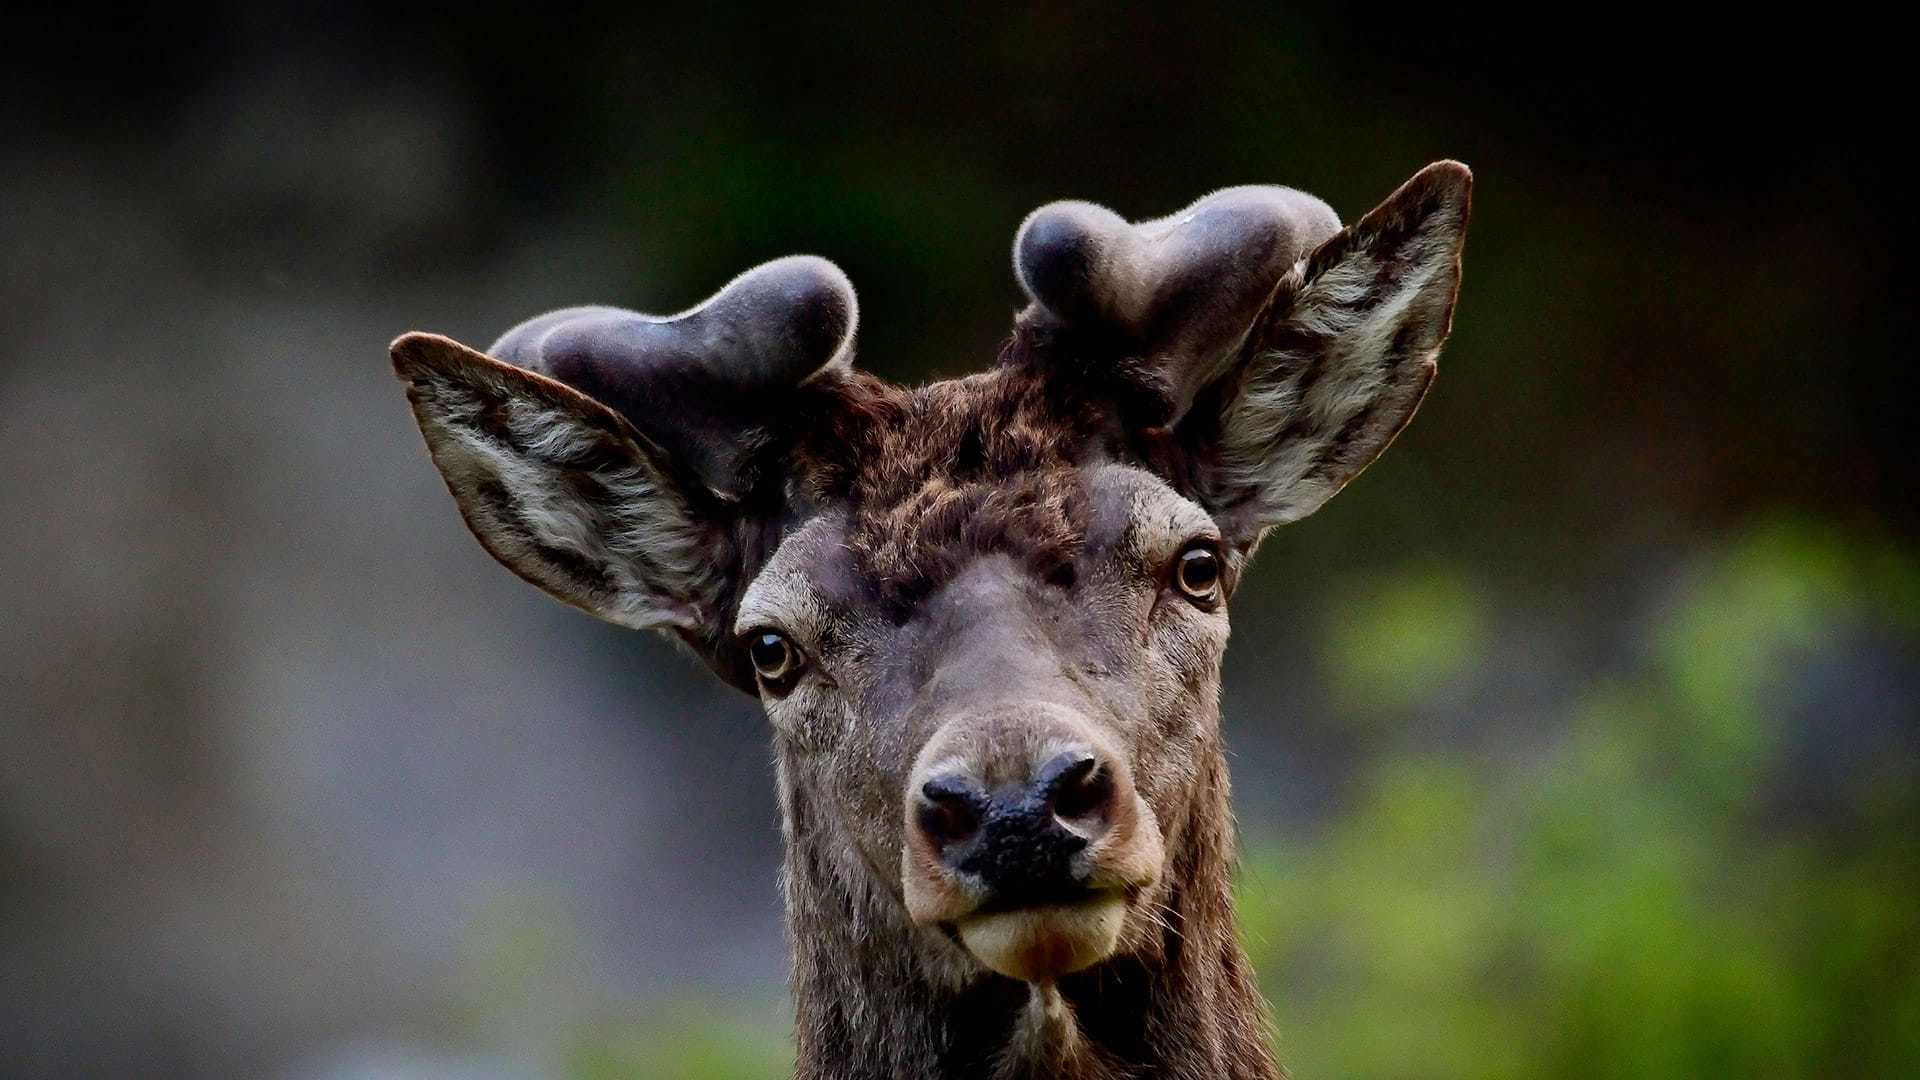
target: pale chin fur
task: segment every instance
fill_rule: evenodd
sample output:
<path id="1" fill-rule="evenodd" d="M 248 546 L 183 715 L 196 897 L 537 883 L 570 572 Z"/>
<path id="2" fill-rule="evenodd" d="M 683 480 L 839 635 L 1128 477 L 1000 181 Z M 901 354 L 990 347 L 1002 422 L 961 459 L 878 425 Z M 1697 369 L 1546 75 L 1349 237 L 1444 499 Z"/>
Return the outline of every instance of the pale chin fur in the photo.
<path id="1" fill-rule="evenodd" d="M 1123 896 L 1112 891 L 1073 905 L 1056 905 L 972 915 L 956 924 L 962 943 L 983 965 L 1003 975 L 1029 982 L 1044 983 L 1090 966 L 1108 957 L 1114 950 L 1125 921 L 1127 904 Z"/>

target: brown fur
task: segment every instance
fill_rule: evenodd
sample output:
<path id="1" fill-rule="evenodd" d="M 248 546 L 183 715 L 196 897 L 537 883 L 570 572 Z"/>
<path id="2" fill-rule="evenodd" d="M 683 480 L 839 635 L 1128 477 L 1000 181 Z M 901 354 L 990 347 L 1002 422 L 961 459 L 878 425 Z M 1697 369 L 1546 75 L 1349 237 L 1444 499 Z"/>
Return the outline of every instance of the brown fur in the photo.
<path id="1" fill-rule="evenodd" d="M 1346 231 L 1317 200 L 1282 189 L 1227 189 L 1170 218 L 1134 225 L 1087 204 L 1059 204 L 1030 218 L 1015 258 L 1033 301 L 991 371 L 915 389 L 898 388 L 848 366 L 855 311 L 850 284 L 822 259 L 783 259 L 747 273 L 695 311 L 665 321 L 609 308 L 568 309 L 521 324 L 486 357 L 436 335 L 405 335 L 392 350 L 430 450 L 481 542 L 511 568 L 565 600 L 620 624 L 671 630 L 736 685 L 759 692 L 773 728 L 787 853 L 783 870 L 796 997 L 797 1077 L 1257 1080 L 1276 1076 L 1265 1009 L 1236 936 L 1231 887 L 1235 846 L 1217 698 L 1230 595 L 1263 530 L 1309 513 L 1369 463 L 1408 420 L 1430 381 L 1456 295 L 1471 178 L 1458 163 L 1436 163 Z M 930 774 L 1027 784 L 1040 757 L 1073 751 L 1111 770 L 1108 828 L 1086 839 L 1083 905 L 1019 909 L 1020 920 L 1124 910 L 1073 963 L 1034 967 L 978 934 L 986 881 L 933 855 L 914 810 Z M 777 633 L 808 660 L 776 686 L 757 681 L 744 642 Z M 1197 549 L 1219 554 L 1218 590 L 1175 587 L 1178 560 Z"/>
<path id="2" fill-rule="evenodd" d="M 864 573 L 900 613 L 945 579 L 967 558 L 988 553 L 1012 555 L 1044 579 L 1070 567 L 1084 530 L 1087 508 L 1076 466 L 1086 459 L 1094 424 L 1071 405 L 1052 394 L 1040 372 L 1023 365 L 908 390 L 866 376 L 848 375 L 815 388 L 811 404 L 829 420 L 812 429 L 794 464 L 822 501 L 843 501 L 851 507 L 857 521 L 848 539 Z"/>
<path id="3" fill-rule="evenodd" d="M 901 944 L 924 933 L 906 923 L 897 898 L 871 880 L 850 881 L 842 867 L 847 838 L 831 825 L 833 809 L 817 805 L 821 793 L 783 768 L 782 797 L 788 843 L 785 875 L 797 1006 L 798 1077 L 992 1076 L 1010 1078 L 1262 1078 L 1279 1074 L 1268 1049 L 1268 1019 L 1236 935 L 1231 894 L 1233 851 L 1226 764 L 1215 717 L 1207 716 L 1192 760 L 1175 767 L 1199 780 L 1162 811 L 1169 844 L 1165 888 L 1153 898 L 1156 924 L 1129 955 L 1061 980 L 1051 1016 L 1039 991 L 984 972 L 951 985 L 939 962 Z M 852 518 L 846 541 L 861 574 L 898 618 L 967 563 L 986 554 L 1007 554 L 1040 581 L 1069 572 L 1086 536 L 1090 508 L 1081 466 L 1116 449 L 1110 414 L 1063 395 L 1044 371 L 1072 361 L 1018 341 L 1007 352 L 1021 358 L 980 375 L 909 390 L 853 373 L 812 388 L 806 413 L 826 418 L 796 452 L 791 465 L 819 501 L 847 504 Z"/>

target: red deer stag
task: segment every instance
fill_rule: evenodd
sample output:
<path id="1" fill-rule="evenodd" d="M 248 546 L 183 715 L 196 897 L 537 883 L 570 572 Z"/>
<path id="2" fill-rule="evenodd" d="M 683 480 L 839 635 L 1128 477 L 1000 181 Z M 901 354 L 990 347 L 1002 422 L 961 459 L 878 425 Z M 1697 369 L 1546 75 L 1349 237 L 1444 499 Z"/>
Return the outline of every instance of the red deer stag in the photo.
<path id="1" fill-rule="evenodd" d="M 1219 190 L 1171 216 L 1133 224 L 1089 202 L 1051 203 L 1021 225 L 1013 265 L 1029 301 L 990 371 L 907 390 L 854 369 L 855 291 L 834 265 L 812 256 L 781 259 L 746 272 L 695 309 L 665 319 L 602 306 L 559 310 L 512 328 L 484 355 L 441 336 L 407 333 L 391 349 L 426 444 L 473 533 L 500 562 L 563 601 L 626 627 L 668 629 L 727 681 L 762 700 L 776 744 L 799 1077 L 1275 1077 L 1264 1005 L 1235 932 L 1230 886 L 1234 841 L 1217 697 L 1230 598 L 1265 530 L 1309 515 L 1378 456 L 1410 419 L 1433 379 L 1457 295 L 1471 181 L 1465 166 L 1436 162 L 1347 228 L 1321 200 L 1281 186 Z"/>

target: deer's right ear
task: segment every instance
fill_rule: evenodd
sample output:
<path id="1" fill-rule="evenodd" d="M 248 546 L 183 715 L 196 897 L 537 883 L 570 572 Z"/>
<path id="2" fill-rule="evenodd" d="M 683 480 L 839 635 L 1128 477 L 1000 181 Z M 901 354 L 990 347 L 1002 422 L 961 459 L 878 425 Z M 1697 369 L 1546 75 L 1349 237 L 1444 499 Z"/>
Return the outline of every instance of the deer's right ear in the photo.
<path id="1" fill-rule="evenodd" d="M 625 627 L 671 629 L 694 643 L 710 639 L 720 618 L 729 566 L 729 538 L 721 523 L 700 511 L 667 471 L 663 457 L 623 416 L 557 380 L 504 363 L 437 334 L 409 333 L 392 343 L 392 358 L 430 452 L 469 527 L 487 550 L 515 573 L 567 603 Z"/>
<path id="2" fill-rule="evenodd" d="M 489 552 L 522 577 L 568 603 L 622 626 L 671 630 L 732 684 L 752 693 L 753 669 L 732 635 L 732 608 L 752 572 L 749 552 L 761 551 L 781 477 L 769 473 L 799 387 L 849 367 L 858 308 L 852 286 L 830 261 L 793 255 L 749 269 L 695 308 L 665 318 L 609 307 L 566 308 L 520 323 L 483 354 L 436 334 L 406 334 L 393 343 L 392 356 L 429 449 L 470 527 Z"/>

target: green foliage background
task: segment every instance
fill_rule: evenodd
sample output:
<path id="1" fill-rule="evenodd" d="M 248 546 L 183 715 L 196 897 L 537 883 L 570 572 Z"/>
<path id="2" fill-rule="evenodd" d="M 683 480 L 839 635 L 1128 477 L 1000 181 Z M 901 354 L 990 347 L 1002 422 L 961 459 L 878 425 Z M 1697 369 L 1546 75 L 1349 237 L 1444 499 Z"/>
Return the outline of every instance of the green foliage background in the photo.
<path id="1" fill-rule="evenodd" d="M 1258 842 L 1242 876 L 1242 922 L 1275 1004 L 1281 1044 L 1299 1076 L 1519 1077 L 1895 1076 L 1920 1056 L 1920 810 L 1913 754 L 1887 756 L 1852 779 L 1832 820 L 1800 821 L 1765 797 L 1785 765 L 1782 695 L 1809 655 L 1869 623 L 1915 640 L 1914 564 L 1877 543 L 1862 543 L 1801 521 L 1761 525 L 1736 538 L 1647 633 L 1644 666 L 1583 690 L 1562 722 L 1563 734 L 1534 759 L 1502 771 L 1457 753 L 1386 757 L 1363 777 L 1349 813 L 1315 836 Z M 1436 649 L 1434 640 L 1472 632 L 1473 612 L 1393 601 L 1367 635 L 1346 638 L 1330 662 L 1374 696 L 1355 711 L 1399 706 L 1404 692 L 1390 673 L 1375 678 L 1376 655 L 1411 649 L 1479 663 L 1470 648 Z"/>

